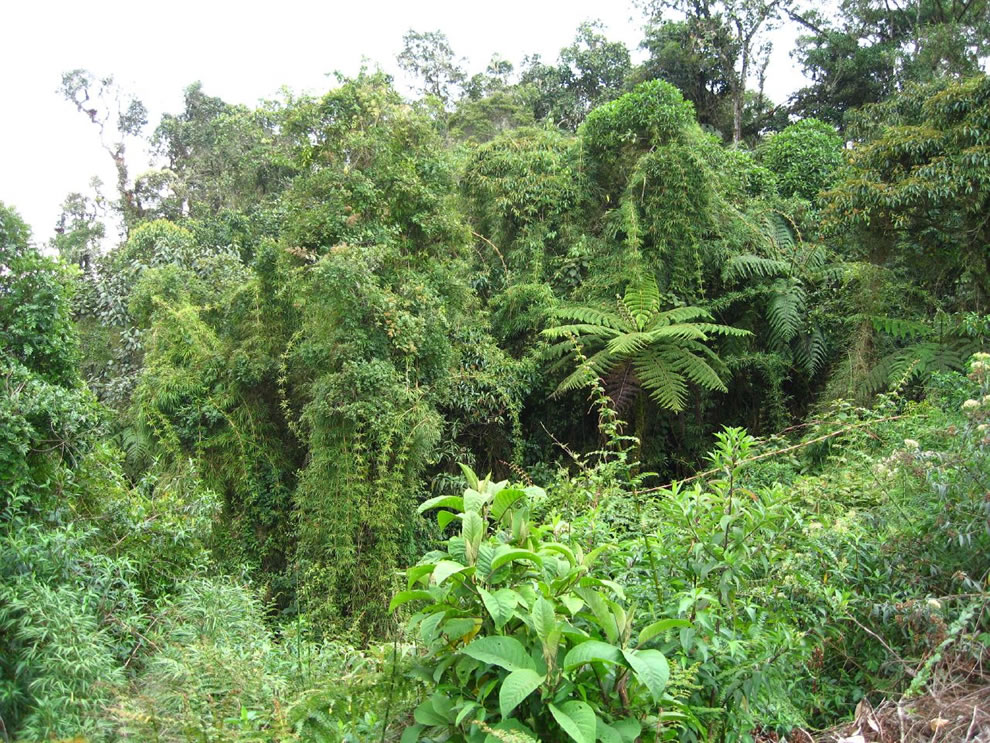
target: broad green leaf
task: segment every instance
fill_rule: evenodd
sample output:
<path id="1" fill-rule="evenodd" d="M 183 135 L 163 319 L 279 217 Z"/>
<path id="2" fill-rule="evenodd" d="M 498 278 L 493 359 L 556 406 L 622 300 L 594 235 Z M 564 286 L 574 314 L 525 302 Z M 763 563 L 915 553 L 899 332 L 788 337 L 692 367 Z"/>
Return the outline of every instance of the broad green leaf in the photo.
<path id="1" fill-rule="evenodd" d="M 418 565 L 407 569 L 406 573 L 408 581 L 408 587 L 410 588 L 423 577 L 432 574 L 436 566 L 436 563 Z"/>
<path id="2" fill-rule="evenodd" d="M 573 647 L 566 655 L 564 659 L 564 670 L 570 670 L 586 663 L 595 662 L 606 662 L 618 665 L 623 665 L 623 657 L 621 649 L 610 644 L 595 640 L 588 640 Z"/>
<path id="3" fill-rule="evenodd" d="M 443 626 L 442 632 L 452 639 L 460 639 L 473 633 L 478 626 L 480 620 L 473 617 L 464 617 L 462 618 L 453 618 L 446 622 Z"/>
<path id="4" fill-rule="evenodd" d="M 596 735 L 597 739 L 603 743 L 624 743 L 619 732 L 599 718 L 597 718 L 597 722 Z"/>
<path id="5" fill-rule="evenodd" d="M 464 514 L 462 529 L 462 534 L 469 563 L 473 564 L 476 560 L 478 555 L 478 550 L 485 532 L 485 524 L 480 514 L 473 511 L 469 511 Z"/>
<path id="6" fill-rule="evenodd" d="M 420 735 L 425 726 L 417 724 L 405 728 L 400 739 L 400 743 L 418 743 L 420 739 Z"/>
<path id="7" fill-rule="evenodd" d="M 533 606 L 532 613 L 533 625 L 538 637 L 545 646 L 550 633 L 556 628 L 557 624 L 553 604 L 541 596 L 539 596 Z"/>
<path id="8" fill-rule="evenodd" d="M 527 560 L 535 563 L 541 566 L 543 562 L 541 557 L 532 551 L 521 549 L 509 549 L 498 554 L 492 562 L 492 573 L 502 566 L 510 562 L 518 560 Z"/>
<path id="9" fill-rule="evenodd" d="M 458 463 L 460 468 L 466 479 L 468 486 L 476 490 L 479 488 L 479 480 L 477 476 L 471 468 L 465 464 L 461 463 Z"/>
<path id="10" fill-rule="evenodd" d="M 541 548 L 544 551 L 555 552 L 564 556 L 571 567 L 575 566 L 577 561 L 573 551 L 565 545 L 554 542 L 543 544 Z"/>
<path id="11" fill-rule="evenodd" d="M 590 705 L 581 701 L 574 700 L 563 703 L 558 707 L 552 703 L 548 705 L 552 715 L 563 730 L 577 743 L 595 743 L 597 730 L 597 717 Z"/>
<path id="12" fill-rule="evenodd" d="M 417 723 L 426 726 L 444 726 L 449 724 L 449 720 L 434 708 L 433 699 L 427 699 L 418 706 L 414 711 L 414 718 Z"/>
<path id="13" fill-rule="evenodd" d="M 521 490 L 514 488 L 506 488 L 497 493 L 492 503 L 490 514 L 495 521 L 499 521 L 507 509 L 508 509 L 521 498 L 525 498 L 526 494 Z"/>
<path id="14" fill-rule="evenodd" d="M 535 670 L 535 663 L 521 643 L 513 637 L 495 636 L 478 638 L 462 649 L 463 653 L 471 657 L 486 663 L 497 665 L 509 671 L 524 670 Z"/>
<path id="15" fill-rule="evenodd" d="M 669 679 L 670 672 L 667 660 L 663 654 L 656 650 L 649 649 L 645 650 L 624 650 L 623 653 L 638 680 L 648 688 L 655 702 L 660 701 Z"/>
<path id="16" fill-rule="evenodd" d="M 544 489 L 538 486 L 530 485 L 523 489 L 523 491 L 531 500 L 540 500 L 546 498 L 546 493 Z"/>
<path id="17" fill-rule="evenodd" d="M 533 670 L 521 669 L 510 673 L 502 682 L 499 692 L 500 713 L 503 718 L 507 718 L 512 712 L 526 697 L 540 686 L 545 680 L 545 676 L 540 674 Z"/>
<path id="18" fill-rule="evenodd" d="M 458 511 L 462 511 L 464 506 L 463 498 L 459 496 L 445 495 L 447 496 L 439 496 L 429 499 L 421 504 L 417 509 L 417 513 L 421 514 L 428 510 L 436 508 L 452 508 Z"/>
<path id="19" fill-rule="evenodd" d="M 464 719 L 470 715 L 472 711 L 481 707 L 481 705 L 476 702 L 471 701 L 466 703 L 460 711 L 455 719 L 455 725 L 460 726 Z"/>
<path id="20" fill-rule="evenodd" d="M 479 547 L 476 563 L 477 575 L 486 581 L 492 571 L 491 565 L 497 553 L 496 548 L 486 542 L 482 542 Z"/>
<path id="21" fill-rule="evenodd" d="M 480 513 L 482 509 L 489 501 L 490 495 L 478 491 L 472 488 L 468 488 L 464 493 L 464 511 Z"/>
<path id="22" fill-rule="evenodd" d="M 458 517 L 458 515 L 450 511 L 442 510 L 437 513 L 437 522 L 441 530 L 445 529 L 450 523 Z"/>
<path id="23" fill-rule="evenodd" d="M 639 639 L 639 644 L 642 645 L 657 636 L 674 628 L 690 627 L 691 623 L 688 620 L 676 618 L 669 618 L 660 620 L 649 625 L 640 632 Z"/>
<path id="24" fill-rule="evenodd" d="M 580 588 L 577 592 L 589 607 L 594 615 L 599 625 L 604 631 L 608 640 L 613 643 L 618 642 L 618 628 L 615 622 L 615 617 L 609 609 L 604 597 L 596 591 L 589 588 Z M 582 584 L 586 579 L 582 579 Z"/>
<path id="25" fill-rule="evenodd" d="M 578 613 L 585 605 L 583 600 L 579 597 L 572 593 L 568 593 L 559 597 L 560 600 L 568 610 L 572 616 Z"/>
<path id="26" fill-rule="evenodd" d="M 408 602 L 415 600 L 420 600 L 435 601 L 433 595 L 424 590 L 406 590 L 396 594 L 390 603 L 388 611 L 391 612 Z"/>
<path id="27" fill-rule="evenodd" d="M 439 625 L 445 618 L 447 611 L 437 611 L 423 619 L 420 625 L 420 637 L 423 643 L 427 645 L 431 644 L 435 638 L 438 630 Z"/>
<path id="28" fill-rule="evenodd" d="M 636 739 L 640 736 L 642 729 L 641 723 L 634 718 L 624 718 L 624 719 L 612 722 L 611 727 L 618 732 L 622 739 L 623 743 L 635 743 Z"/>
<path id="29" fill-rule="evenodd" d="M 518 601 L 518 596 L 510 589 L 504 589 L 491 593 L 479 586 L 478 590 L 486 609 L 493 619 L 496 629 L 500 631 L 505 624 L 512 616 Z"/>
<path id="30" fill-rule="evenodd" d="M 446 560 L 442 560 L 437 565 L 433 572 L 433 578 L 437 586 L 440 585 L 448 578 L 453 575 L 468 569 L 468 566 L 460 564 L 456 562 Z"/>
<path id="31" fill-rule="evenodd" d="M 585 556 L 582 563 L 585 567 L 590 568 L 597 559 L 599 555 L 605 551 L 614 547 L 612 544 L 604 544 L 594 549 Z"/>

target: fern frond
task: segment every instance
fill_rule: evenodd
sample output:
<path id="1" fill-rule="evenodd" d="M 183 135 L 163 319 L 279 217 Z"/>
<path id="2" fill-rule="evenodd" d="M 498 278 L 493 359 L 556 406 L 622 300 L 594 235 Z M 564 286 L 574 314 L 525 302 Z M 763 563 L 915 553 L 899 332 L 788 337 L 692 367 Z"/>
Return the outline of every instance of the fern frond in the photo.
<path id="1" fill-rule="evenodd" d="M 930 337 L 932 333 L 931 327 L 923 322 L 886 316 L 869 316 L 875 330 L 893 337 L 899 340 L 906 340 Z"/>
<path id="2" fill-rule="evenodd" d="M 604 339 L 618 336 L 622 332 L 609 327 L 605 327 L 588 324 L 573 324 L 548 328 L 543 331 L 543 335 L 552 340 L 571 337 L 582 338 L 595 337 Z"/>
<path id="3" fill-rule="evenodd" d="M 659 353 L 652 353 L 641 356 L 633 362 L 636 373 L 644 387 L 651 389 L 650 397 L 662 408 L 676 412 L 683 410 L 687 399 L 688 388 L 683 376 L 668 366 L 664 358 Z"/>
<path id="4" fill-rule="evenodd" d="M 621 334 L 616 337 L 611 339 L 607 345 L 608 351 L 613 355 L 619 357 L 626 357 L 640 352 L 652 343 L 655 339 L 655 335 L 656 331 L 649 333 L 637 332 Z"/>
<path id="5" fill-rule="evenodd" d="M 685 306 L 683 307 L 678 307 L 659 313 L 656 320 L 649 323 L 649 327 L 658 327 L 671 325 L 676 323 L 689 322 L 698 319 L 702 319 L 709 320 L 713 319 L 711 315 L 706 309 L 695 306 Z"/>
<path id="6" fill-rule="evenodd" d="M 660 311 L 661 298 L 657 282 L 653 276 L 648 276 L 628 285 L 623 298 L 620 301 L 634 319 L 638 328 L 642 329 L 649 320 Z"/>
<path id="7" fill-rule="evenodd" d="M 677 323 L 679 324 L 670 325 L 652 330 L 648 335 L 654 342 L 666 340 L 707 340 L 705 329 L 709 325 L 697 323 Z"/>
<path id="8" fill-rule="evenodd" d="M 723 266 L 722 277 L 727 282 L 754 277 L 771 278 L 787 274 L 789 270 L 789 264 L 782 260 L 767 258 L 751 254 L 744 254 L 730 257 Z"/>
<path id="9" fill-rule="evenodd" d="M 685 349 L 673 349 L 662 354 L 670 367 L 695 384 L 707 390 L 716 390 L 727 393 L 727 388 L 717 372 L 701 357 Z"/>
<path id="10" fill-rule="evenodd" d="M 566 305 L 557 308 L 554 314 L 557 320 L 569 320 L 584 324 L 611 328 L 617 330 L 631 330 L 626 322 L 618 315 L 612 312 L 593 307 L 573 305 Z"/>
<path id="11" fill-rule="evenodd" d="M 788 254 L 794 251 L 797 243 L 793 227 L 784 216 L 776 212 L 766 212 L 763 218 L 764 234 L 770 241 L 778 253 Z"/>
<path id="12" fill-rule="evenodd" d="M 794 360 L 802 369 L 808 377 L 814 377 L 824 368 L 827 360 L 827 345 L 824 336 L 819 328 L 815 327 L 808 333 L 800 337 L 794 347 Z"/>
<path id="13" fill-rule="evenodd" d="M 776 346 L 781 347 L 789 343 L 799 332 L 802 327 L 806 304 L 806 296 L 803 286 L 796 280 L 780 280 L 774 284 L 775 293 L 771 299 L 768 310 L 768 316 L 771 333 L 771 343 Z"/>
<path id="14" fill-rule="evenodd" d="M 597 379 L 605 375 L 613 366 L 612 356 L 606 348 L 590 357 L 562 381 L 552 395 L 556 397 L 566 392 L 587 387 Z"/>

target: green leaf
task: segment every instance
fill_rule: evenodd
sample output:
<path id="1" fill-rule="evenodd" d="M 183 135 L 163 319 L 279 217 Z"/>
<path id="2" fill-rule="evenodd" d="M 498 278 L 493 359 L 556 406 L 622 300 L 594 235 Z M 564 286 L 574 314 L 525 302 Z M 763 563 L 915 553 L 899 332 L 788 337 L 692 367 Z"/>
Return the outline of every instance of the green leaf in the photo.
<path id="1" fill-rule="evenodd" d="M 546 491 L 541 487 L 534 485 L 529 485 L 522 490 L 528 496 L 530 500 L 541 500 L 546 498 Z"/>
<path id="2" fill-rule="evenodd" d="M 568 593 L 559 597 L 559 599 L 564 605 L 572 616 L 578 613 L 585 605 L 584 601 L 579 597 L 572 593 Z"/>
<path id="3" fill-rule="evenodd" d="M 540 674 L 533 670 L 521 669 L 510 673 L 502 682 L 499 693 L 500 712 L 503 718 L 507 718 L 512 712 L 526 697 L 540 686 L 545 680 L 545 676 Z"/>
<path id="4" fill-rule="evenodd" d="M 641 723 L 634 718 L 625 718 L 612 723 L 611 727 L 618 732 L 622 739 L 623 743 L 635 743 L 636 739 L 640 736 L 642 729 Z"/>
<path id="5" fill-rule="evenodd" d="M 457 514 L 450 511 L 443 510 L 438 512 L 437 517 L 437 522 L 441 530 L 446 528 L 449 523 L 457 518 Z"/>
<path id="6" fill-rule="evenodd" d="M 464 512 L 474 512 L 479 514 L 483 508 L 488 502 L 491 496 L 488 494 L 482 493 L 472 488 L 470 488 L 464 491 Z"/>
<path id="7" fill-rule="evenodd" d="M 408 587 L 410 588 L 423 577 L 432 574 L 436 567 L 436 563 L 427 563 L 429 564 L 418 565 L 407 569 L 406 574 L 408 582 Z"/>
<path id="8" fill-rule="evenodd" d="M 669 618 L 660 620 L 649 625 L 640 632 L 639 639 L 639 645 L 643 645 L 655 637 L 671 629 L 692 626 L 688 620 L 676 618 Z"/>
<path id="9" fill-rule="evenodd" d="M 497 522 L 506 511 L 521 498 L 525 498 L 526 494 L 521 490 L 514 488 L 506 488 L 499 492 L 494 498 L 491 509 L 490 514 Z"/>
<path id="10" fill-rule="evenodd" d="M 448 496 L 438 496 L 430 499 L 422 503 L 417 509 L 417 513 L 421 514 L 428 510 L 436 508 L 452 508 L 458 511 L 463 511 L 463 498 L 459 496 L 446 495 Z"/>
<path id="11" fill-rule="evenodd" d="M 555 542 L 551 542 L 542 545 L 541 550 L 547 552 L 554 552 L 563 556 L 568 562 L 570 567 L 574 567 L 578 562 L 574 553 L 570 548 L 565 545 Z"/>
<path id="12" fill-rule="evenodd" d="M 447 560 L 443 560 L 438 562 L 433 572 L 433 578 L 437 586 L 442 584 L 446 579 L 453 575 L 468 569 L 468 567 L 459 563 Z"/>
<path id="13" fill-rule="evenodd" d="M 623 665 L 623 657 L 621 649 L 610 644 L 596 640 L 588 640 L 573 647 L 566 655 L 564 659 L 564 670 L 570 670 L 584 664 L 592 662 L 606 662 L 618 665 Z"/>
<path id="14" fill-rule="evenodd" d="M 476 490 L 479 488 L 479 480 L 477 476 L 471 468 L 465 464 L 461 463 L 458 463 L 460 468 L 466 479 L 468 486 Z"/>
<path id="15" fill-rule="evenodd" d="M 597 722 L 596 735 L 597 739 L 603 743 L 624 743 L 619 732 L 599 718 L 597 718 Z"/>
<path id="16" fill-rule="evenodd" d="M 482 587 L 477 587 L 486 609 L 493 619 L 496 629 L 500 631 L 507 621 L 512 617 L 519 598 L 517 594 L 510 589 L 500 589 L 494 593 L 490 593 Z"/>
<path id="17" fill-rule="evenodd" d="M 532 616 L 534 628 L 540 640 L 545 646 L 550 633 L 556 628 L 557 624 L 554 608 L 551 602 L 540 596 L 533 605 Z"/>
<path id="18" fill-rule="evenodd" d="M 478 638 L 463 648 L 462 652 L 468 656 L 489 664 L 497 665 L 509 671 L 524 670 L 535 670 L 535 663 L 521 643 L 513 637 L 495 636 Z"/>
<path id="19" fill-rule="evenodd" d="M 472 711 L 481 707 L 481 705 L 476 702 L 470 701 L 465 704 L 458 714 L 455 720 L 455 725 L 460 726 L 464 720 Z"/>
<path id="20" fill-rule="evenodd" d="M 424 725 L 416 724 L 405 728 L 400 739 L 400 743 L 418 743 L 420 739 L 420 734 L 424 728 Z"/>
<path id="21" fill-rule="evenodd" d="M 462 534 L 465 543 L 465 547 L 469 562 L 473 564 L 477 560 L 478 550 L 485 532 L 485 524 L 480 514 L 474 511 L 469 511 L 464 514 L 462 529 Z"/>
<path id="22" fill-rule="evenodd" d="M 608 640 L 613 643 L 618 641 L 618 628 L 613 614 L 609 609 L 605 600 L 600 593 L 590 588 L 580 588 L 577 592 L 592 611 L 599 625 L 604 631 Z M 585 578 L 580 582 L 583 583 L 589 579 Z M 600 582 L 595 579 L 591 579 L 595 583 Z"/>
<path id="23" fill-rule="evenodd" d="M 492 571 L 491 565 L 493 560 L 497 553 L 496 548 L 487 542 L 482 542 L 479 547 L 476 562 L 477 575 L 486 581 Z"/>
<path id="24" fill-rule="evenodd" d="M 424 590 L 406 590 L 396 594 L 390 603 L 388 611 L 391 612 L 408 602 L 416 600 L 421 600 L 434 601 L 433 595 Z"/>
<path id="25" fill-rule="evenodd" d="M 492 572 L 496 571 L 500 567 L 510 562 L 518 560 L 528 560 L 542 566 L 543 560 L 539 555 L 531 551 L 522 549 L 511 549 L 511 548 L 498 554 L 492 562 Z"/>
<path id="26" fill-rule="evenodd" d="M 667 660 L 663 654 L 656 650 L 649 649 L 645 650 L 624 650 L 623 653 L 638 680 L 648 688 L 655 702 L 659 702 L 669 679 L 670 672 Z"/>
<path id="27" fill-rule="evenodd" d="M 434 708 L 433 699 L 428 699 L 421 703 L 414 711 L 414 718 L 417 723 L 426 726 L 445 726 L 450 723 L 443 715 Z"/>
<path id="28" fill-rule="evenodd" d="M 563 703 L 558 707 L 553 704 L 548 705 L 552 715 L 563 730 L 577 743 L 596 743 L 597 717 L 590 705 L 581 701 L 574 700 Z"/>

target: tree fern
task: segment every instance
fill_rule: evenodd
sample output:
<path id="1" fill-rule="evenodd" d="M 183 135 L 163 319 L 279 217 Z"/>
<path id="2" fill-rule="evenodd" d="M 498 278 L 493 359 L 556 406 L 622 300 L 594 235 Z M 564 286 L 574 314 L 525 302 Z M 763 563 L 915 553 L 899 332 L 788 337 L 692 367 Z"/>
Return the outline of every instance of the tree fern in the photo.
<path id="1" fill-rule="evenodd" d="M 827 357 L 827 348 L 824 335 L 819 328 L 808 321 L 808 288 L 825 280 L 826 251 L 822 245 L 803 242 L 793 223 L 778 211 L 763 214 L 759 224 L 762 254 L 749 253 L 732 256 L 725 262 L 722 272 L 723 280 L 730 284 L 751 281 L 759 284 L 730 294 L 717 303 L 721 309 L 734 302 L 762 300 L 767 326 L 768 346 L 776 352 L 788 354 L 793 366 L 812 377 L 824 368 Z"/>
<path id="2" fill-rule="evenodd" d="M 545 337 L 560 341 L 549 350 L 551 356 L 561 357 L 557 365 L 572 363 L 578 347 L 586 357 L 557 387 L 555 395 L 585 387 L 602 377 L 613 399 L 628 406 L 631 390 L 645 389 L 661 408 L 678 412 L 685 407 L 690 383 L 709 390 L 727 390 L 721 378 L 725 368 L 718 357 L 706 344 L 715 336 L 746 335 L 746 331 L 714 323 L 710 314 L 702 308 L 685 306 L 662 311 L 660 293 L 655 280 L 650 277 L 631 282 L 622 298 L 617 301 L 617 314 L 586 307 L 567 307 L 558 312 L 558 318 L 579 321 L 550 328 L 544 332 Z"/>

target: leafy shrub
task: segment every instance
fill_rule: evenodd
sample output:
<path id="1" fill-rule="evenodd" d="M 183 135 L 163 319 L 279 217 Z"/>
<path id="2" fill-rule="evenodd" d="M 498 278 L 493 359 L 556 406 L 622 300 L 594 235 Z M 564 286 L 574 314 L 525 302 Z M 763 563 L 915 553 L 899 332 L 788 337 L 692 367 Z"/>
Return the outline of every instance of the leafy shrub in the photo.
<path id="1" fill-rule="evenodd" d="M 469 486 L 462 496 L 439 496 L 420 505 L 420 512 L 437 509 L 440 528 L 460 523 L 456 534 L 446 541 L 446 550 L 431 552 L 407 572 L 408 588 L 395 596 L 390 608 L 395 609 L 417 600 L 428 604 L 408 621 L 407 630 L 416 634 L 427 650 L 419 671 L 437 690 L 414 711 L 415 724 L 402 736 L 404 741 L 424 740 L 493 741 L 513 732 L 521 740 L 594 742 L 599 739 L 613 741 L 653 740 L 670 726 L 680 728 L 690 717 L 667 691 L 671 671 L 664 655 L 653 647 L 656 639 L 671 628 L 690 625 L 682 620 L 656 622 L 637 631 L 637 608 L 627 603 L 622 586 L 597 576 L 595 566 L 605 547 L 586 553 L 577 542 L 554 533 L 552 525 L 535 525 L 530 518 L 531 502 L 545 497 L 537 487 L 518 488 L 478 477 L 464 467 Z"/>

